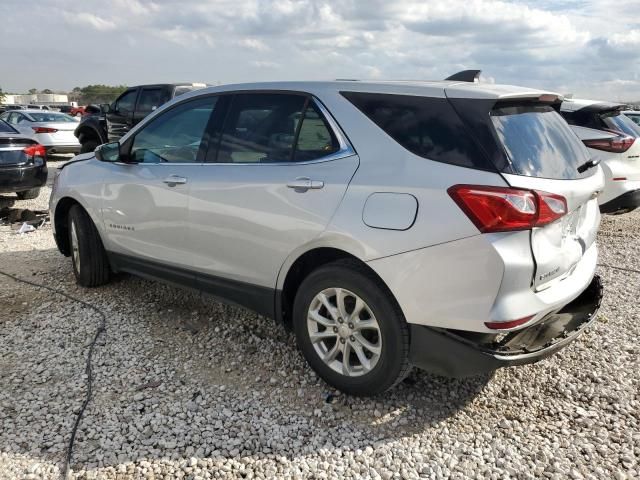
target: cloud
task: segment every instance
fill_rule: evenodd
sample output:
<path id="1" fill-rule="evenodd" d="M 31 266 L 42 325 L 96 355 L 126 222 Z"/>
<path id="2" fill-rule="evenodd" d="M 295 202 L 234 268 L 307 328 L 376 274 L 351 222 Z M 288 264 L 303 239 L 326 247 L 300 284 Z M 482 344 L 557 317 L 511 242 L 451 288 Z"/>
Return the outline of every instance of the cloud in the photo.
<path id="1" fill-rule="evenodd" d="M 104 19 L 91 13 L 83 12 L 81 13 L 65 13 L 65 19 L 69 24 L 84 27 L 88 27 L 95 30 L 102 31 L 116 30 L 116 24 L 112 21 Z"/>
<path id="2" fill-rule="evenodd" d="M 635 67 L 640 56 L 640 18 L 636 0 L 603 0 L 584 2 L 576 0 L 247 0 L 112 0 L 83 0 L 80 14 L 72 0 L 3 0 L 3 27 L 0 31 L 0 54 L 6 63 L 17 67 L 1 73 L 0 84 L 4 89 L 67 88 L 86 83 L 138 83 L 195 79 L 211 83 L 282 79 L 369 78 L 414 79 L 439 79 L 466 68 L 479 68 L 497 83 L 509 83 L 600 97 L 640 95 L 639 74 Z M 48 30 L 33 29 L 27 37 L 22 34 L 21 24 L 47 24 Z M 92 65 L 91 69 L 77 69 L 78 58 Z M 56 44 L 50 42 L 50 31 L 56 30 Z M 46 55 L 41 45 L 49 45 Z"/>

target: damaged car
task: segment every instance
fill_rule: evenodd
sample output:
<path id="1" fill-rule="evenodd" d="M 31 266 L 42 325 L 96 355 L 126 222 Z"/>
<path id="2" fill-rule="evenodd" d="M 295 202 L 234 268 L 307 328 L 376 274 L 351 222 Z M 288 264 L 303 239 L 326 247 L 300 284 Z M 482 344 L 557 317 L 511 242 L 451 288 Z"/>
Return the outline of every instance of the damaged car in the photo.
<path id="1" fill-rule="evenodd" d="M 0 119 L 0 194 L 15 193 L 20 200 L 33 199 L 38 197 L 42 186 L 46 184 L 47 176 L 46 148 L 30 137 L 21 134 L 9 124 Z"/>
<path id="2" fill-rule="evenodd" d="M 254 310 L 294 330 L 299 348 L 311 367 L 329 384 L 352 395 L 374 395 L 393 387 L 415 366 L 445 376 L 462 377 L 541 360 L 573 342 L 595 320 L 603 289 L 596 273 L 596 235 L 601 218 L 597 198 L 605 183 L 602 171 L 557 111 L 563 98 L 552 92 L 474 82 L 475 77 L 465 72 L 442 82 L 282 82 L 220 86 L 185 94 L 158 108 L 117 142 L 107 143 L 63 166 L 54 185 L 50 205 L 56 243 L 63 254 L 70 257 L 77 283 L 88 288 L 107 284 L 114 272 L 127 272 L 212 294 L 219 299 Z"/>

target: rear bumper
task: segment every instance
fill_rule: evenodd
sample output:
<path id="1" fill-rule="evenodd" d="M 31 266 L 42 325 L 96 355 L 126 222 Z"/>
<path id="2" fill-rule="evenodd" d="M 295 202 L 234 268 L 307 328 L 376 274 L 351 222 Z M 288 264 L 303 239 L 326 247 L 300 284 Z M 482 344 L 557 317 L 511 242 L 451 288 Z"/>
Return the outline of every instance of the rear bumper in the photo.
<path id="1" fill-rule="evenodd" d="M 45 147 L 48 154 L 63 154 L 72 153 L 76 154 L 80 153 L 81 148 L 81 144 L 75 144 L 71 145 L 53 145 Z"/>
<path id="2" fill-rule="evenodd" d="M 595 276 L 587 288 L 574 300 L 558 311 L 549 315 L 539 322 L 523 329 L 505 334 L 488 334 L 433 328 L 410 323 L 411 334 L 410 359 L 415 366 L 439 375 L 451 377 L 466 377 L 492 371 L 503 367 L 534 363 L 551 355 L 575 340 L 595 319 L 602 299 L 602 284 L 599 276 Z"/>
<path id="3" fill-rule="evenodd" d="M 44 165 L 14 166 L 16 167 L 0 166 L 0 193 L 12 193 L 24 191 L 40 187 L 46 184 L 47 176 L 48 172 L 46 164 Z"/>
<path id="4" fill-rule="evenodd" d="M 629 191 L 599 206 L 601 213 L 608 213 L 606 214 L 630 211 L 640 206 L 640 188 Z"/>

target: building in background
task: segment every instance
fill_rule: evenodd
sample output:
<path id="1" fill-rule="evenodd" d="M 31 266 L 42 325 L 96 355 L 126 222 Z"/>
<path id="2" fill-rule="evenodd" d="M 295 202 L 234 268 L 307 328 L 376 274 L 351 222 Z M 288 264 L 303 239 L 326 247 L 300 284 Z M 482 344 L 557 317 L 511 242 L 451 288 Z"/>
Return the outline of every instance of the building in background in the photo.
<path id="1" fill-rule="evenodd" d="M 69 103 L 67 94 L 53 94 L 37 93 L 35 94 L 5 94 L 3 104 L 10 105 L 30 105 L 28 104 L 37 105 L 68 105 Z"/>

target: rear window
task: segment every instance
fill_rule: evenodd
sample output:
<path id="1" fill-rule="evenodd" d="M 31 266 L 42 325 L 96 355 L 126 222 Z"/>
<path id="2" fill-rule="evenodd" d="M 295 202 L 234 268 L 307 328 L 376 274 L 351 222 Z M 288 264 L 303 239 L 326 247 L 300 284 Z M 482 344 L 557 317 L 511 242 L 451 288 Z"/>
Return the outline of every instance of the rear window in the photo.
<path id="1" fill-rule="evenodd" d="M 617 111 L 613 112 L 609 112 L 600 114 L 600 118 L 607 129 L 628 135 L 634 138 L 640 138 L 640 127 L 626 116 Z"/>
<path id="2" fill-rule="evenodd" d="M 493 109 L 491 113 L 492 122 L 505 151 L 514 174 L 553 179 L 577 179 L 593 175 L 596 170 L 592 168 L 580 174 L 577 169 L 590 159 L 588 151 L 559 114 L 549 106 L 506 106 Z"/>
<path id="3" fill-rule="evenodd" d="M 479 148 L 467 132 L 462 122 L 449 102 L 444 98 L 439 98 L 403 95 L 353 92 L 341 92 L 341 94 L 398 143 L 416 155 L 432 160 L 472 168 L 487 169 L 487 161 L 479 152 Z"/>
<path id="4" fill-rule="evenodd" d="M 35 122 L 75 122 L 75 119 L 67 115 L 62 113 L 50 112 L 41 112 L 43 113 L 35 112 L 30 112 L 29 115 Z"/>
<path id="5" fill-rule="evenodd" d="M 0 133 L 18 133 L 18 132 L 3 120 L 0 120 Z"/>

